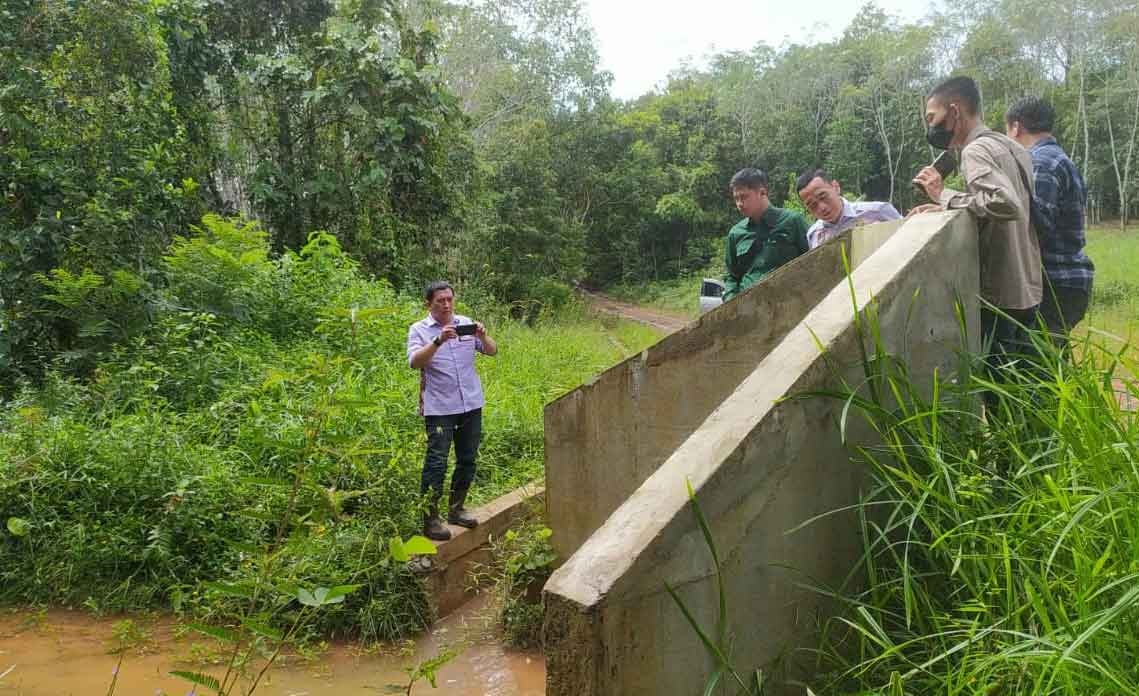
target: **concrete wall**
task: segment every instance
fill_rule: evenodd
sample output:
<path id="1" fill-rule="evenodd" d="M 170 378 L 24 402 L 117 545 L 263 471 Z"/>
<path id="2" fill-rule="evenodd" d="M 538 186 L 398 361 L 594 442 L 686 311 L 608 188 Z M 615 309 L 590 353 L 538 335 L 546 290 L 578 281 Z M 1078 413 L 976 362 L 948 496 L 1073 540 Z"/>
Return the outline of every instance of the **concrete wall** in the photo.
<path id="1" fill-rule="evenodd" d="M 561 558 L 568 558 L 650 474 L 687 438 L 834 285 L 844 278 L 843 249 L 856 265 L 881 244 L 900 226 L 895 222 L 857 228 L 852 250 L 850 234 L 843 235 L 780 269 L 732 301 L 708 313 L 639 354 L 615 366 L 595 379 L 545 407 L 545 461 L 548 517 L 553 533 L 552 542 Z"/>
<path id="2" fill-rule="evenodd" d="M 500 538 L 512 527 L 526 518 L 540 512 L 545 488 L 539 483 L 532 483 L 520 487 L 469 512 L 480 522 L 477 527 L 470 529 L 448 524 L 453 537 L 447 541 L 433 541 L 437 551 L 435 556 L 417 556 L 411 567 L 421 574 L 437 618 L 444 618 L 479 594 L 471 581 L 471 574 L 481 566 L 488 566 L 493 560 L 491 538 Z"/>
<path id="3" fill-rule="evenodd" d="M 826 386 L 834 380 L 833 366 L 853 380 L 862 375 L 850 293 L 845 281 L 826 274 L 826 293 L 817 293 L 821 277 L 803 277 L 815 264 L 810 256 L 780 280 L 783 292 L 746 311 L 771 316 L 797 311 L 801 320 L 775 340 L 758 315 L 748 326 L 760 332 L 760 362 L 729 387 L 712 352 L 705 351 L 705 361 L 674 361 L 671 381 L 696 391 L 710 381 L 721 402 L 666 455 L 663 460 L 554 574 L 546 586 L 547 695 L 553 696 L 699 694 L 713 664 L 663 586 L 670 581 L 705 627 L 715 627 L 717 600 L 712 563 L 688 503 L 685 481 L 689 481 L 711 525 L 724 567 L 736 661 L 740 668 L 770 667 L 782 657 L 784 674 L 804 674 L 799 647 L 813 647 L 818 619 L 830 610 L 822 596 L 800 586 L 806 582 L 838 585 L 848 578 L 861 546 L 853 513 L 829 515 L 791 534 L 787 531 L 811 518 L 856 503 L 864 478 L 864 470 L 852 463 L 838 435 L 841 404 L 821 398 L 782 400 L 786 396 Z M 852 277 L 860 310 L 876 297 L 884 339 L 892 352 L 907 358 L 916 379 L 928 379 L 935 367 L 952 370 L 960 340 L 953 305 L 956 294 L 966 299 L 971 336 L 976 336 L 978 278 L 976 230 L 964 213 L 944 213 L 911 220 L 859 265 Z M 627 419 L 643 427 L 630 404 L 618 403 L 595 426 L 611 441 Z M 661 394 L 653 401 L 655 417 L 674 423 L 665 413 L 681 406 L 687 394 Z M 566 432 L 553 445 L 590 451 L 595 430 L 584 429 L 572 441 Z M 730 335 L 740 363 L 749 337 L 726 321 L 716 326 Z M 590 463 L 598 470 L 619 469 L 624 462 L 602 459 Z M 548 500 L 553 511 L 556 489 L 548 477 Z M 856 427 L 848 434 L 856 440 L 867 436 Z M 635 477 L 627 475 L 619 484 L 623 491 Z M 644 434 L 635 430 L 624 435 L 634 441 Z M 829 355 L 820 355 L 817 339 Z"/>

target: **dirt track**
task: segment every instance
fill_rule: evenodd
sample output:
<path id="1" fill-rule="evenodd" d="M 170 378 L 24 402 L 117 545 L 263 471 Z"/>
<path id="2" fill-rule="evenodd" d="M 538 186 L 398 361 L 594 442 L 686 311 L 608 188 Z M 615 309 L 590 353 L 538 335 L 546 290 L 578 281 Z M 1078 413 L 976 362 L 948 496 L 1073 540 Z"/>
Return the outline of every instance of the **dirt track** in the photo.
<path id="1" fill-rule="evenodd" d="M 676 331 L 688 324 L 692 320 L 682 315 L 665 312 L 620 301 L 602 294 L 582 290 L 583 295 L 594 309 L 600 312 L 617 316 L 629 320 L 643 323 L 668 333 Z"/>

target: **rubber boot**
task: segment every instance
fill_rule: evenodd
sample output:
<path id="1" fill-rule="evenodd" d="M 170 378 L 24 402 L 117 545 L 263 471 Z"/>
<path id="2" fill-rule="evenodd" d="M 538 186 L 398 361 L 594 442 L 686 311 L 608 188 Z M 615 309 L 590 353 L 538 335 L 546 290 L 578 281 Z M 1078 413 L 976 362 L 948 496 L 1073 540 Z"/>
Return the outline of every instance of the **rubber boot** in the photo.
<path id="1" fill-rule="evenodd" d="M 451 492 L 449 506 L 448 523 L 466 528 L 475 528 L 478 524 L 478 520 L 468 513 L 464 508 L 465 501 L 469 489 L 457 489 L 452 488 Z"/>
<path id="2" fill-rule="evenodd" d="M 450 539 L 452 535 L 450 531 L 443 522 L 438 513 L 438 502 L 436 498 L 429 506 L 428 512 L 424 517 L 423 535 L 431 540 L 440 541 L 446 541 Z"/>

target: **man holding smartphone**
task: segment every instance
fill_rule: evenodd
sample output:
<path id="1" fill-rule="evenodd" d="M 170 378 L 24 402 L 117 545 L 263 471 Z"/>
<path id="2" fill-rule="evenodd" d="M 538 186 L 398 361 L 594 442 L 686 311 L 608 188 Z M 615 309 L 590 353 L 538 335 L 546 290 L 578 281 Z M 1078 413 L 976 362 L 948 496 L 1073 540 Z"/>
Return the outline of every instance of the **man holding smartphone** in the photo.
<path id="1" fill-rule="evenodd" d="M 1031 201 L 1033 193 L 1033 161 L 1025 149 L 1006 136 L 988 129 L 980 119 L 981 100 L 978 85 L 969 77 L 954 77 L 943 82 L 930 93 L 926 105 L 927 141 L 935 148 L 960 150 L 961 171 L 967 185 L 964 193 L 945 188 L 942 174 L 931 166 L 924 167 L 914 180 L 935 203 L 915 207 L 909 215 L 940 210 L 964 209 L 975 215 L 979 229 L 981 297 L 988 304 L 981 309 L 982 337 L 989 342 L 992 367 L 1003 363 L 1007 356 L 1025 353 L 1028 340 L 1022 327 L 1033 327 L 1042 297 L 1041 253 L 1031 218 Z"/>
<path id="2" fill-rule="evenodd" d="M 446 281 L 434 281 L 427 286 L 424 294 L 429 316 L 409 326 L 407 343 L 407 355 L 410 367 L 421 371 L 419 399 L 419 413 L 424 416 L 427 435 L 427 449 L 421 480 L 421 493 L 428 495 L 428 508 L 424 518 L 424 535 L 430 539 L 442 541 L 450 539 L 451 533 L 439 515 L 439 502 L 442 495 L 449 453 L 453 442 L 456 455 L 456 466 L 452 475 L 447 523 L 469 528 L 477 527 L 478 521 L 465 510 L 464 505 L 475 471 L 482 429 L 481 418 L 485 398 L 475 366 L 476 353 L 492 356 L 497 353 L 497 346 L 480 323 L 454 313 L 454 290 Z"/>

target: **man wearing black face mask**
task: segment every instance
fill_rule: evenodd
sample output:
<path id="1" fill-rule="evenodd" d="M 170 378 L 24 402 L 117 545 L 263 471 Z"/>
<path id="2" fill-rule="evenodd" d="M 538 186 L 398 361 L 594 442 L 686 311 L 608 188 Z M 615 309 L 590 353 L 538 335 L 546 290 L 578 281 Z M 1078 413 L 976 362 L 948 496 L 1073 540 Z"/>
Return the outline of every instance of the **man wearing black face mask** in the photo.
<path id="1" fill-rule="evenodd" d="M 981 280 L 981 298 L 999 310 L 982 307 L 981 315 L 983 334 L 997 363 L 1004 362 L 1004 356 L 1025 352 L 1026 339 L 1019 325 L 1035 326 L 1037 308 L 1042 299 L 1041 254 L 1031 219 L 1031 202 L 1034 178 L 1031 156 L 1016 142 L 985 127 L 980 118 L 980 94 L 976 83 L 969 77 L 954 77 L 940 84 L 929 95 L 926 106 L 927 138 L 932 146 L 942 149 L 960 149 L 961 172 L 966 182 L 966 193 L 945 189 L 941 175 L 932 167 L 924 167 L 914 180 L 936 203 L 918 206 L 909 215 L 937 210 L 966 209 L 976 216 L 979 228 Z"/>

